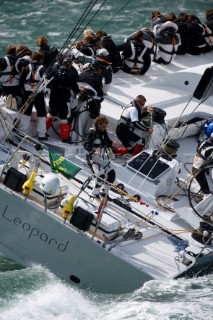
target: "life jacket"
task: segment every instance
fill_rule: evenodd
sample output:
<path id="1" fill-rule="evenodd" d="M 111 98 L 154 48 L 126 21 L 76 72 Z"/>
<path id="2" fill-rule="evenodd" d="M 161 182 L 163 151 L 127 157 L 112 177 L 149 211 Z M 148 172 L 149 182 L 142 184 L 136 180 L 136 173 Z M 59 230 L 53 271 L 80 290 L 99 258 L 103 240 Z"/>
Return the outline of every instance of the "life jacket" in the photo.
<path id="1" fill-rule="evenodd" d="M 78 50 L 84 54 L 84 55 L 89 56 L 94 56 L 96 55 L 98 50 L 102 48 L 103 48 L 103 46 L 100 41 L 96 41 L 94 38 L 93 41 L 89 43 L 85 43 L 83 42 L 80 46 Z"/>
<path id="2" fill-rule="evenodd" d="M 129 108 L 135 107 L 134 108 L 137 110 L 138 114 L 138 119 L 140 122 L 141 118 L 140 111 L 138 110 L 134 103 L 134 101 L 132 101 L 129 103 L 131 104 L 124 108 L 124 109 L 118 122 L 119 125 L 123 125 L 127 126 L 129 130 L 134 131 L 135 128 L 129 116 Z"/>
<path id="3" fill-rule="evenodd" d="M 26 77 L 26 81 L 25 82 L 24 87 L 26 91 L 30 91 L 34 92 L 37 86 L 41 79 L 40 71 L 43 67 L 43 65 L 40 65 L 36 62 L 32 62 L 28 67 L 29 71 Z"/>
<path id="4" fill-rule="evenodd" d="M 84 47 L 80 47 L 82 48 L 78 50 L 80 51 L 84 54 L 88 56 L 94 56 L 95 54 L 95 52 L 92 47 L 88 46 L 82 46 Z"/>
<path id="5" fill-rule="evenodd" d="M 93 146 L 96 148 L 103 148 L 107 147 L 107 143 L 106 140 L 107 136 L 107 132 L 105 130 L 102 134 L 102 132 L 98 132 L 94 126 L 90 128 L 89 131 L 95 131 L 94 134 Z"/>
<path id="6" fill-rule="evenodd" d="M 130 41 L 131 48 L 132 54 L 129 58 L 125 58 L 124 61 L 125 65 L 129 68 L 131 73 L 141 73 L 139 72 L 143 69 L 144 63 L 143 57 L 147 50 L 148 49 L 144 46 L 145 47 L 141 47 L 134 41 Z"/>
<path id="7" fill-rule="evenodd" d="M 155 36 L 153 32 L 148 28 L 142 28 L 141 31 L 143 31 L 144 37 L 144 38 L 143 42 L 145 46 L 149 49 L 150 49 L 151 52 L 153 52 L 153 50 L 155 42 Z"/>
<path id="8" fill-rule="evenodd" d="M 110 167 L 110 161 L 109 154 L 108 152 L 109 148 L 107 145 L 108 135 L 106 131 L 102 133 L 97 131 L 95 127 L 94 126 L 90 128 L 89 131 L 95 131 L 94 134 L 93 146 L 97 152 L 98 151 L 100 154 L 101 155 L 90 154 L 90 158 L 91 164 L 96 164 L 104 168 L 105 169 L 108 167 Z"/>
<path id="9" fill-rule="evenodd" d="M 7 66 L 5 70 L 4 71 L 0 71 L 0 81 L 3 86 L 18 86 L 19 84 L 19 78 L 20 80 L 18 65 L 20 61 L 20 59 L 16 59 L 8 58 L 6 55 L 4 58 L 7 64 Z"/>
<path id="10" fill-rule="evenodd" d="M 162 24 L 163 25 L 156 26 L 156 43 L 155 48 L 154 59 L 153 60 L 157 62 L 158 58 L 162 58 L 167 64 L 174 60 L 175 57 L 180 43 L 180 38 L 179 34 L 177 34 L 178 27 L 175 23 L 168 21 Z"/>

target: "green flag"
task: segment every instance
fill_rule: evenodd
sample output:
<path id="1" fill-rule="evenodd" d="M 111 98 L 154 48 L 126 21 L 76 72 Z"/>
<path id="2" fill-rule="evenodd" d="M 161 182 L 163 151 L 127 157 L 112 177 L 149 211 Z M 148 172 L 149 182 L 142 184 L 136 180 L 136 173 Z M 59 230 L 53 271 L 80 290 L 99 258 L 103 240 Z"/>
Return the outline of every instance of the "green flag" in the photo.
<path id="1" fill-rule="evenodd" d="M 71 179 L 83 168 L 79 167 L 68 160 L 49 149 L 49 155 L 51 167 L 52 172 L 59 173 L 63 174 L 66 178 Z"/>

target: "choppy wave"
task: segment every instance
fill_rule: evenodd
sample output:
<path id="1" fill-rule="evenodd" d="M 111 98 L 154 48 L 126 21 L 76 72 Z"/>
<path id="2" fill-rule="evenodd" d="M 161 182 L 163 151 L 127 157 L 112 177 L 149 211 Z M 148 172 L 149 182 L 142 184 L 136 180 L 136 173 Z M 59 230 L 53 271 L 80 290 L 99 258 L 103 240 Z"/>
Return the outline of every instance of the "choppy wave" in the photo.
<path id="1" fill-rule="evenodd" d="M 212 319 L 213 276 L 209 276 L 193 279 L 187 279 L 171 280 L 166 282 L 162 281 L 152 281 L 148 282 L 140 289 L 130 294 L 120 295 L 103 295 L 80 290 L 65 283 L 57 278 L 47 270 L 38 265 L 31 268 L 7 271 L 0 273 L 0 320 L 84 320 L 88 320 L 96 318 L 98 320 L 120 320 L 124 319 L 139 320 L 195 320 Z"/>

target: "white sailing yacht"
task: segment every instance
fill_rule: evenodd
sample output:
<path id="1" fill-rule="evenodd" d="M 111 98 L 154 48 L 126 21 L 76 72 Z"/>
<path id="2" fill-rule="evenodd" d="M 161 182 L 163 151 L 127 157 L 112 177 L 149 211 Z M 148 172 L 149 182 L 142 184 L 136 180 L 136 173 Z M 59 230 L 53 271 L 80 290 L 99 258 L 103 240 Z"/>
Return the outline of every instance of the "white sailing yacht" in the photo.
<path id="1" fill-rule="evenodd" d="M 195 98 L 193 94 L 205 70 L 212 67 L 212 52 L 201 57 L 178 56 L 172 64 L 167 66 L 158 65 L 154 63 L 145 76 L 130 75 L 120 71 L 114 75 L 112 86 L 102 105 L 101 112 L 109 118 L 112 137 L 117 122 L 124 107 L 139 94 L 143 94 L 147 100 L 148 104 L 166 111 L 165 121 L 162 125 L 157 122 L 153 123 L 153 135 L 147 148 L 133 158 L 116 157 L 113 162 L 116 173 L 116 185 L 108 185 L 110 199 L 94 199 L 89 196 L 92 186 L 93 178 L 85 160 L 85 151 L 81 142 L 77 141 L 76 132 L 82 136 L 87 125 L 91 123 L 86 114 L 76 121 L 72 144 L 61 143 L 53 132 L 45 145 L 38 143 L 36 139 L 26 135 L 22 138 L 12 131 L 17 112 L 6 108 L 3 99 L 1 103 L 1 135 L 0 156 L 1 170 L 0 193 L 0 251 L 5 255 L 23 265 L 41 264 L 63 279 L 74 285 L 104 293 L 121 293 L 130 292 L 140 287 L 147 281 L 157 279 L 164 281 L 180 277 L 200 275 L 211 271 L 213 259 L 213 245 L 212 241 L 213 223 L 213 197 L 212 193 L 205 197 L 200 194 L 199 187 L 191 173 L 191 167 L 201 129 L 212 114 L 213 99 L 210 95 L 199 100 Z M 69 160 L 76 165 L 72 179 L 66 179 L 62 173 L 52 173 L 48 155 L 49 149 L 60 155 L 55 161 L 60 172 L 67 173 L 67 169 L 62 165 L 69 165 Z M 178 143 L 177 158 L 169 159 L 162 154 L 153 152 L 159 150 L 167 136 Z M 211 162 L 207 167 L 210 189 L 213 190 Z M 212 78 L 208 81 L 212 84 Z"/>

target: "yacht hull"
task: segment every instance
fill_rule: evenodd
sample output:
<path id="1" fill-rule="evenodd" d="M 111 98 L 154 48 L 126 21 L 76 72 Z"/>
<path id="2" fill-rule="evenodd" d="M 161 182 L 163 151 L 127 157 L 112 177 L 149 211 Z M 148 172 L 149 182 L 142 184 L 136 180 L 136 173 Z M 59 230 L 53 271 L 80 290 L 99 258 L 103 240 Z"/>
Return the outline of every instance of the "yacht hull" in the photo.
<path id="1" fill-rule="evenodd" d="M 86 288 L 103 293 L 124 293 L 131 292 L 140 287 L 147 281 L 152 279 L 148 274 L 128 263 L 107 250 L 97 241 L 87 237 L 83 232 L 79 232 L 71 228 L 68 222 L 65 226 L 62 219 L 56 215 L 45 212 L 43 208 L 27 199 L 25 202 L 21 195 L 15 194 L 6 188 L 0 187 L 0 250 L 3 254 L 24 266 L 30 266 L 34 263 L 44 266 L 61 278 L 82 288 Z"/>

